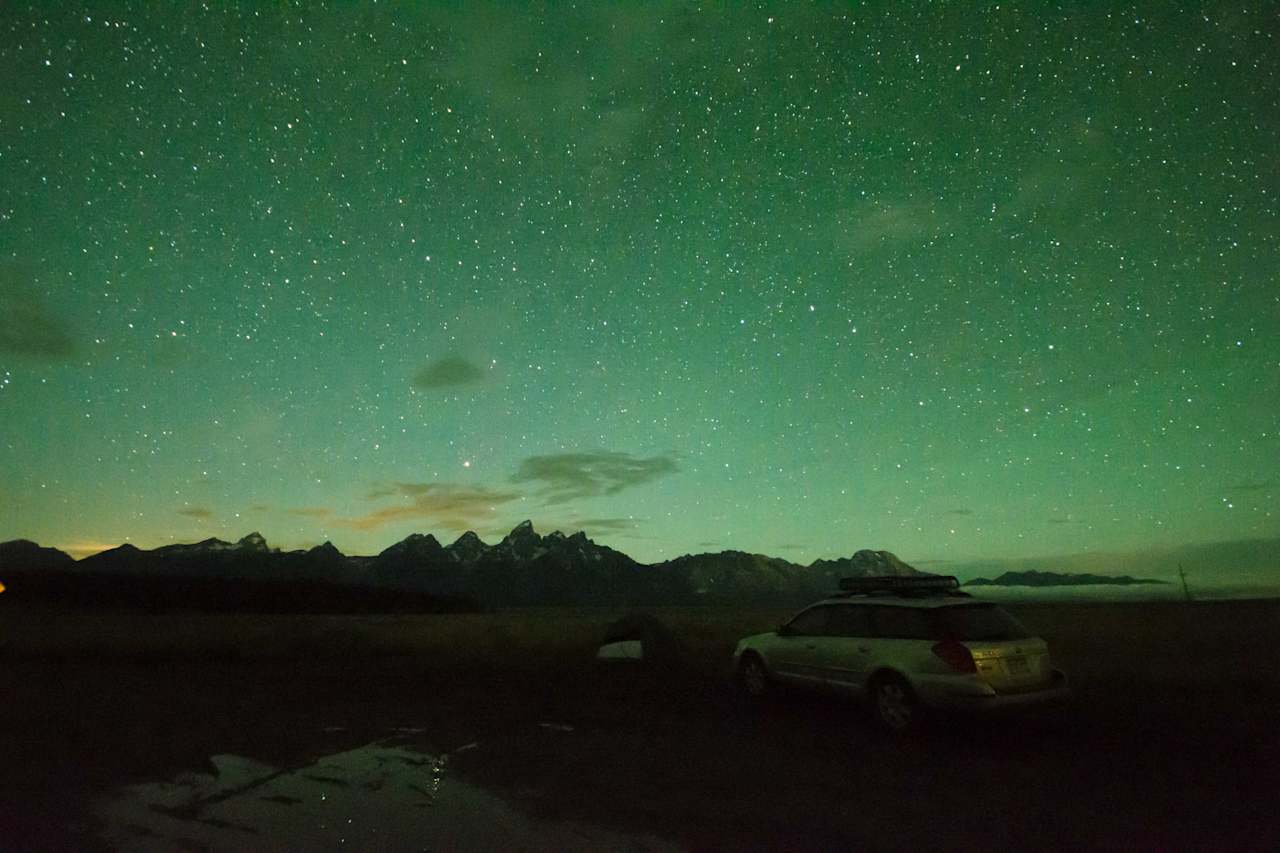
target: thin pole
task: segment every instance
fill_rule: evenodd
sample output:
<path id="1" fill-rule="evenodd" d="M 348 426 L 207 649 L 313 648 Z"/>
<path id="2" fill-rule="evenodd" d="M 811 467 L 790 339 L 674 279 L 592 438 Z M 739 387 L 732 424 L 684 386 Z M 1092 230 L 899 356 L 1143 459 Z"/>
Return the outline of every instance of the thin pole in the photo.
<path id="1" fill-rule="evenodd" d="M 1186 578 L 1186 574 L 1181 563 L 1179 563 L 1178 566 L 1179 575 L 1183 589 L 1185 598 L 1188 602 L 1192 600 L 1187 586 Z"/>

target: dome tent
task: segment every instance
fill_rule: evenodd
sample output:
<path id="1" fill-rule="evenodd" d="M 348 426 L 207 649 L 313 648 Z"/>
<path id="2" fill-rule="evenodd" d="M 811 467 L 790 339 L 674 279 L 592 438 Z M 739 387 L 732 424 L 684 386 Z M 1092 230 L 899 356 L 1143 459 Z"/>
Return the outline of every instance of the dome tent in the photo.
<path id="1" fill-rule="evenodd" d="M 680 661 L 683 657 L 681 643 L 670 630 L 651 614 L 640 612 L 626 614 L 606 628 L 603 640 L 597 652 L 597 659 L 607 661 L 638 661 L 668 663 Z"/>

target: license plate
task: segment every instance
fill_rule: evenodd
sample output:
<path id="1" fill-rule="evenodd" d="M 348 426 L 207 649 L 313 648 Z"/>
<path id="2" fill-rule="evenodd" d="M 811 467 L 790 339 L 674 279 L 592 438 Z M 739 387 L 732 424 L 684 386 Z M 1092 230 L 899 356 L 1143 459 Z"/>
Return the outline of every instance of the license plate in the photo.
<path id="1" fill-rule="evenodd" d="M 1024 657 L 1011 657 L 1005 661 L 1008 672 L 1012 675 L 1024 675 L 1029 674 L 1030 670 L 1028 660 Z"/>

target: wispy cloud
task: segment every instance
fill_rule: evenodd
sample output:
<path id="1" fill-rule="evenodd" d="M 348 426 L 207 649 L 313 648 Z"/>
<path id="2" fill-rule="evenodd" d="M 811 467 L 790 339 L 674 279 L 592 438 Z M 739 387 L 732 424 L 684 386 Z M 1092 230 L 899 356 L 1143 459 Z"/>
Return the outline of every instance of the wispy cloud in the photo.
<path id="1" fill-rule="evenodd" d="M 1077 523 L 1077 520 L 1070 517 L 1051 517 L 1047 519 L 1047 524 L 1062 525 Z"/>
<path id="2" fill-rule="evenodd" d="M 1228 487 L 1228 490 L 1234 492 L 1258 492 L 1280 490 L 1280 481 L 1272 480 L 1243 482 Z"/>
<path id="3" fill-rule="evenodd" d="M 539 483 L 542 496 L 548 504 L 560 503 L 579 498 L 615 494 L 625 489 L 656 480 L 680 470 L 672 454 L 643 458 L 625 452 L 607 451 L 591 451 L 531 456 L 522 461 L 512 481 L 518 483 Z"/>
<path id="4" fill-rule="evenodd" d="M 469 104 L 489 115 L 489 121 L 516 128 L 527 143 L 550 151 L 570 139 L 584 151 L 574 153 L 596 169 L 619 170 L 651 121 L 643 108 L 648 90 L 658 84 L 673 57 L 667 55 L 662 38 L 668 29 L 650 7 L 632 9 L 628 4 L 587 4 L 584 8 L 560 10 L 554 23 L 542 16 L 531 16 L 496 7 L 487 13 L 468 8 L 465 15 L 447 11 L 447 4 L 439 4 L 440 24 L 460 45 L 438 69 L 450 84 L 465 93 Z M 550 30 L 566 22 L 592 46 L 589 51 L 544 53 Z M 602 65 L 585 58 L 597 54 L 611 59 Z M 669 37 L 678 52 L 681 40 Z M 545 120 L 553 113 L 557 121 Z"/>
<path id="5" fill-rule="evenodd" d="M 214 516 L 213 511 L 204 507 L 194 506 L 192 507 L 184 507 L 177 510 L 178 514 L 200 521 L 210 521 Z"/>
<path id="6" fill-rule="evenodd" d="M 969 516 L 974 514 L 974 510 L 967 508 L 955 508 L 946 511 L 944 514 L 958 516 Z"/>
<path id="7" fill-rule="evenodd" d="M 0 266 L 0 353 L 52 361 L 64 360 L 74 355 L 76 348 L 70 332 L 69 324 L 49 307 L 39 292 L 24 280 L 27 276 L 11 265 Z"/>
<path id="8" fill-rule="evenodd" d="M 625 531 L 636 529 L 639 520 L 630 518 L 590 518 L 577 521 L 577 529 L 585 530 L 588 534 L 597 533 Z"/>
<path id="9" fill-rule="evenodd" d="M 311 518 L 319 520 L 326 520 L 332 518 L 335 514 L 332 509 L 325 507 L 301 507 L 287 510 L 287 514 L 307 518 Z"/>
<path id="10" fill-rule="evenodd" d="M 428 390 L 472 384 L 479 382 L 485 377 L 485 372 L 480 366 L 464 358 L 456 356 L 447 356 L 433 361 L 415 374 L 412 383 L 416 388 Z"/>
<path id="11" fill-rule="evenodd" d="M 391 489 L 377 489 L 374 494 L 380 497 L 399 495 L 403 501 L 394 505 L 379 507 L 361 515 L 347 516 L 325 507 L 305 507 L 289 510 L 290 514 L 316 519 L 333 527 L 362 531 L 375 531 L 395 523 L 414 520 L 453 530 L 464 530 L 490 527 L 500 507 L 521 497 L 518 492 L 446 483 L 396 483 Z"/>
<path id="12" fill-rule="evenodd" d="M 883 248 L 895 248 L 904 243 L 926 239 L 938 230 L 941 218 L 933 206 L 910 200 L 869 203 L 841 211 L 831 220 L 835 244 L 846 251 L 860 253 Z"/>

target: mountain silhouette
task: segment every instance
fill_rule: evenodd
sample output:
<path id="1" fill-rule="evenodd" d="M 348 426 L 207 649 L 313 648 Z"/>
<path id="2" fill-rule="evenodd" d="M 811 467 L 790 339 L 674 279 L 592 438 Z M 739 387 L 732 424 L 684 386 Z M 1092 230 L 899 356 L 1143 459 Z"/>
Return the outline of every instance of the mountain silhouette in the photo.
<path id="1" fill-rule="evenodd" d="M 542 536 L 525 520 L 492 545 L 469 530 L 446 547 L 432 534 L 414 533 L 371 557 L 343 555 L 330 541 L 307 550 L 283 551 L 271 548 L 256 531 L 234 542 L 213 538 L 190 544 L 172 544 L 145 551 L 128 543 L 75 562 L 60 552 L 21 540 L 0 544 L 0 580 L 21 576 L 30 588 L 36 575 L 49 584 L 53 573 L 87 581 L 89 577 L 136 584 L 186 586 L 194 596 L 199 582 L 216 582 L 231 590 L 266 585 L 319 585 L 342 590 L 360 589 L 377 596 L 402 596 L 435 606 L 441 601 L 496 606 L 563 605 L 647 605 L 699 603 L 800 603 L 835 591 L 840 577 L 886 574 L 922 574 L 887 551 L 860 550 L 847 558 L 814 561 L 809 567 L 765 555 L 733 551 L 682 556 L 647 566 L 578 532 L 567 535 L 558 530 Z"/>
<path id="2" fill-rule="evenodd" d="M 42 547 L 34 542 L 23 539 L 19 539 L 0 543 L 0 569 L 21 567 L 31 569 L 65 569 L 76 563 L 71 556 L 57 549 Z"/>

